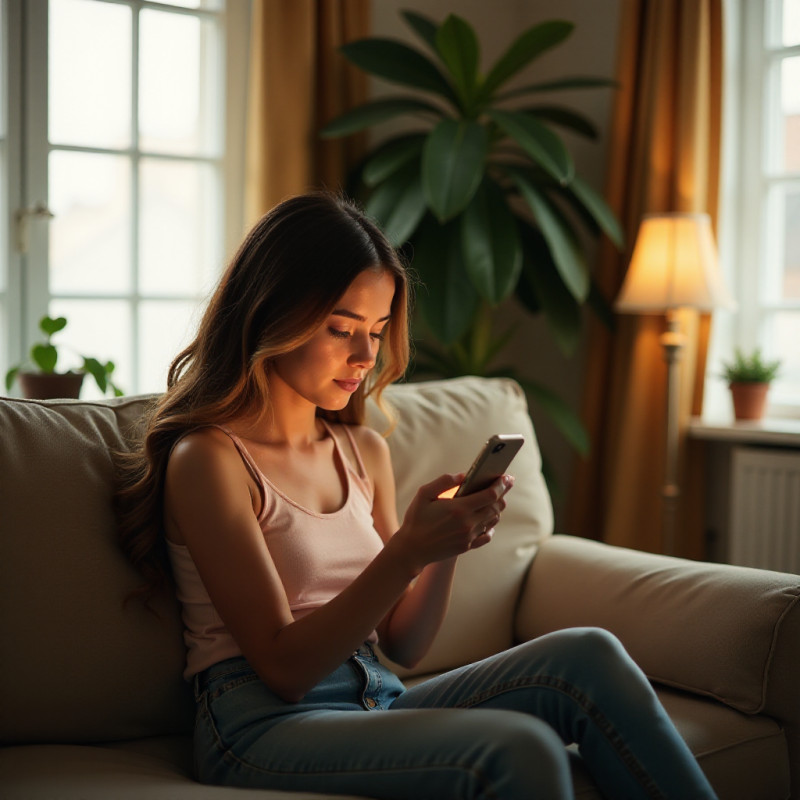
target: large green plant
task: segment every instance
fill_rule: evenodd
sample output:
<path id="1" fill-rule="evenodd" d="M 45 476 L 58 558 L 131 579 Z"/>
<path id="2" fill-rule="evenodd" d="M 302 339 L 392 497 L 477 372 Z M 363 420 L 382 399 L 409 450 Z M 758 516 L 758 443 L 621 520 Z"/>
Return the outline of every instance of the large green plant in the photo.
<path id="1" fill-rule="evenodd" d="M 379 220 L 394 245 L 406 247 L 425 288 L 418 298 L 422 316 L 436 342 L 432 346 L 426 336 L 417 340 L 415 370 L 447 376 L 462 374 L 513 374 L 495 363 L 515 332 L 507 326 L 496 332 L 499 305 L 514 293 L 528 311 L 544 314 L 562 352 L 572 354 L 580 336 L 581 305 L 587 301 L 603 313 L 605 305 L 593 288 L 580 230 L 607 235 L 621 247 L 621 228 L 602 198 L 577 176 L 568 150 L 552 126 L 559 126 L 586 137 L 596 138 L 595 126 L 581 114 L 558 105 L 529 103 L 530 97 L 558 90 L 609 87 L 613 82 L 602 78 L 575 77 L 508 88 L 508 82 L 538 57 L 565 40 L 574 28 L 568 21 L 549 21 L 533 26 L 518 37 L 485 75 L 480 72 L 480 46 L 474 29 L 464 19 L 452 14 L 440 25 L 414 11 L 401 14 L 425 47 L 424 51 L 391 39 L 367 38 L 344 45 L 340 52 L 363 71 L 415 91 L 372 101 L 351 110 L 324 126 L 323 137 L 341 137 L 400 118 L 413 119 L 411 129 L 380 143 L 357 169 L 356 179 L 365 191 L 365 210 Z M 586 436 L 576 416 L 546 386 L 516 374 L 579 451 L 587 448 Z"/>

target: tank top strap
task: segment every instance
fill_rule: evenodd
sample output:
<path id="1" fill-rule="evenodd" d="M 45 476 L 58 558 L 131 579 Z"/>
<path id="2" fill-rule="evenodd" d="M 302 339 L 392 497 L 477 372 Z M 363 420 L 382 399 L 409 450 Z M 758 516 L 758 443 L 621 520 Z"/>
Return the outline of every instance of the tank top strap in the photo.
<path id="1" fill-rule="evenodd" d="M 212 423 L 208 426 L 217 428 L 223 432 L 230 438 L 251 474 L 259 484 L 263 483 L 262 473 L 256 464 L 253 458 L 241 440 L 231 429 L 224 425 Z"/>
<path id="2" fill-rule="evenodd" d="M 359 449 L 348 424 L 341 424 L 339 427 L 344 431 L 355 460 L 356 469 L 355 471 L 358 478 L 365 480 L 368 478 L 367 472 Z M 322 419 L 323 424 L 335 443 L 340 452 L 340 456 L 344 458 L 345 464 L 349 463 L 349 459 L 345 458 L 337 439 L 328 422 Z"/>

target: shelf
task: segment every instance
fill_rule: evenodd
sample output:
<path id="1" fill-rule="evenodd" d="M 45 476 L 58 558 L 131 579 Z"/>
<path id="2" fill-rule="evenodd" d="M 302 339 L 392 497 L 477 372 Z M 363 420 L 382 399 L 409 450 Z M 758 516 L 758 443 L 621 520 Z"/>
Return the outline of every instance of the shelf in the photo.
<path id="1" fill-rule="evenodd" d="M 735 422 L 707 420 L 699 417 L 695 417 L 690 420 L 689 436 L 700 440 L 735 443 L 770 444 L 779 446 L 800 448 L 800 419 L 767 419 L 751 422 Z"/>

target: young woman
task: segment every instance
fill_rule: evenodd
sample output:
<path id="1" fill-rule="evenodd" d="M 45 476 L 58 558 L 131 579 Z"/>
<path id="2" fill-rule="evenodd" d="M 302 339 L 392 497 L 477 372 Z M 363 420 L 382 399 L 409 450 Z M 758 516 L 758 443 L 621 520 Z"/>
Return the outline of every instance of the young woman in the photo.
<path id="1" fill-rule="evenodd" d="M 121 496 L 123 546 L 155 591 L 173 579 L 186 625 L 187 678 L 193 680 L 197 702 L 195 761 L 198 780 L 208 783 L 401 799 L 568 798 L 573 794 L 565 743 L 576 742 L 588 769 L 608 798 L 713 798 L 713 792 L 643 676 L 612 635 L 585 628 L 558 632 L 408 689 L 375 657 L 375 642 L 393 661 L 412 666 L 426 653 L 445 615 L 456 559 L 468 550 L 489 545 L 514 479 L 504 476 L 487 489 L 456 499 L 438 498 L 464 478 L 463 474 L 446 474 L 420 488 L 400 524 L 396 516 L 392 469 L 385 439 L 362 424 L 366 396 L 379 400 L 384 387 L 403 374 L 408 358 L 408 277 L 378 228 L 346 200 L 322 193 L 287 200 L 264 217 L 248 235 L 213 295 L 196 337 L 171 366 L 167 389 L 149 421 L 140 452 L 132 454 Z"/>

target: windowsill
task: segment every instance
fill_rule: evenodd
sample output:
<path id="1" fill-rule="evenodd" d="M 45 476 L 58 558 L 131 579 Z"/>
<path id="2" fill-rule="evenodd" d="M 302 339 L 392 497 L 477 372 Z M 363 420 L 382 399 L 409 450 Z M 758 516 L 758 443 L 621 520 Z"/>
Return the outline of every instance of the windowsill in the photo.
<path id="1" fill-rule="evenodd" d="M 692 417 L 689 427 L 689 435 L 695 439 L 736 443 L 751 443 L 768 444 L 792 447 L 800 447 L 800 419 L 768 418 L 757 421 L 749 422 L 741 421 L 735 422 Z"/>

